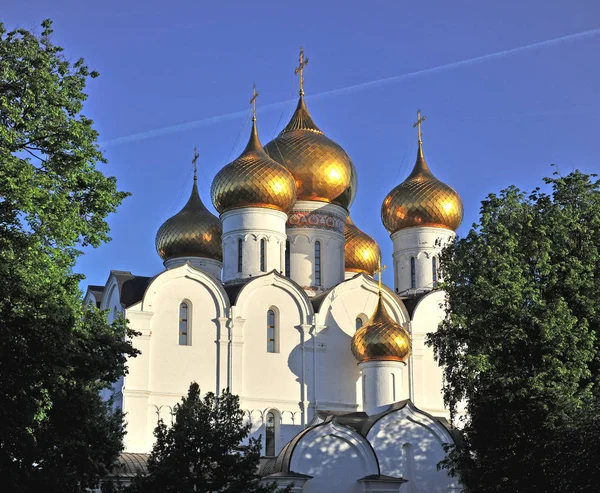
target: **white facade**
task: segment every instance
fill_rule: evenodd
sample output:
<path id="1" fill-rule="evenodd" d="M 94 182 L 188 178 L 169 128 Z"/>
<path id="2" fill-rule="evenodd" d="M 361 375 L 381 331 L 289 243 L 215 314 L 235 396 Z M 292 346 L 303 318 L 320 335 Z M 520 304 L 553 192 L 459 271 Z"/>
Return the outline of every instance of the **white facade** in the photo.
<path id="1" fill-rule="evenodd" d="M 227 211 L 221 215 L 223 227 L 222 241 L 223 247 L 223 281 L 227 283 L 236 280 L 244 280 L 261 275 L 272 270 L 280 273 L 283 269 L 286 241 L 286 225 L 287 215 L 283 212 L 266 208 L 248 207 Z"/>
<path id="2" fill-rule="evenodd" d="M 174 405 L 186 394 L 190 382 L 197 381 L 203 390 L 217 392 L 228 387 L 241 398 L 241 404 L 253 426 L 252 437 L 261 435 L 264 444 L 268 412 L 277 418 L 274 433 L 275 454 L 279 454 L 291 440 L 318 423 L 320 413 L 331 412 L 341 415 L 365 411 L 364 419 L 383 413 L 395 402 L 411 398 L 421 410 L 411 410 L 422 420 L 431 420 L 430 414 L 446 417 L 441 394 L 441 371 L 433 359 L 432 350 L 424 345 L 424 335 L 435 329 L 442 316 L 443 292 L 436 291 L 424 296 L 410 315 L 402 300 L 386 287 L 381 295 L 391 317 L 413 334 L 413 356 L 408 364 L 388 362 L 357 364 L 349 348 L 358 320 L 366 321 L 374 311 L 378 300 L 377 281 L 361 273 L 312 299 L 295 282 L 276 272 L 260 275 L 243 284 L 224 285 L 212 275 L 188 262 L 168 269 L 148 281 L 137 302 L 123 309 L 122 300 L 128 284 L 119 281 L 119 275 L 111 275 L 104 290 L 101 306 L 123 314 L 140 334 L 133 342 L 142 354 L 129 361 L 129 374 L 114 387 L 127 420 L 126 452 L 149 453 L 153 443 L 153 431 L 159 417 L 169 424 Z M 433 424 L 418 425 L 411 419 L 399 415 L 389 427 L 365 436 L 355 436 L 353 429 L 332 422 L 327 435 L 311 434 L 303 452 L 293 457 L 290 473 L 313 477 L 300 481 L 295 475 L 296 492 L 328 491 L 343 493 L 358 491 L 407 491 L 413 492 L 449 491 L 454 482 L 434 467 L 443 455 L 442 444 L 451 439 L 447 431 L 438 431 L 435 440 L 425 437 Z M 268 351 L 267 313 L 270 309 L 276 314 L 273 352 Z M 180 344 L 180 303 L 187 304 L 187 344 Z M 409 449 L 425 455 L 410 467 L 400 459 Z M 275 477 L 282 485 L 291 480 L 282 473 Z M 323 450 L 336 451 L 328 460 L 322 456 Z M 387 445 L 378 452 L 377 444 L 387 441 L 395 446 Z M 387 476 L 411 478 L 408 484 Z M 375 475 L 378 479 L 362 479 Z M 372 454 L 368 459 L 360 454 Z"/>
<path id="3" fill-rule="evenodd" d="M 455 237 L 454 231 L 439 227 L 424 226 L 422 227 L 412 227 L 399 230 L 391 235 L 394 247 L 393 255 L 395 290 L 401 295 L 406 295 L 420 291 L 436 289 L 439 280 L 439 256 L 445 245 Z"/>

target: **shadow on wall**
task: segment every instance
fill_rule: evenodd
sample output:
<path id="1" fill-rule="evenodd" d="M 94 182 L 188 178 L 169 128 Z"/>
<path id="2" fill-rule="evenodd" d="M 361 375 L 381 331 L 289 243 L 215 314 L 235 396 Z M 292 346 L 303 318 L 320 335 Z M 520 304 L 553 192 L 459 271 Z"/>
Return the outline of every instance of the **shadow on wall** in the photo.
<path id="1" fill-rule="evenodd" d="M 302 412 L 302 402 L 306 400 L 306 425 L 310 422 L 314 416 L 317 409 L 338 410 L 349 412 L 355 411 L 358 402 L 357 387 L 360 377 L 360 372 L 356 362 L 351 352 L 351 337 L 339 328 L 335 321 L 315 337 L 313 333 L 308 336 L 303 348 L 301 343 L 295 346 L 288 357 L 288 367 L 296 377 L 300 389 L 299 402 L 299 408 Z"/>

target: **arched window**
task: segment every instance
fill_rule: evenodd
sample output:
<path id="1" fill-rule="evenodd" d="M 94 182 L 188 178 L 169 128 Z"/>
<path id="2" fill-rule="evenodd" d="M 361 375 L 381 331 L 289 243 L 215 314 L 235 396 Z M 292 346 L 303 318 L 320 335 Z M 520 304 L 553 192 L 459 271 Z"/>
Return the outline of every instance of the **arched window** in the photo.
<path id="1" fill-rule="evenodd" d="M 392 402 L 396 402 L 396 375 L 393 373 L 391 373 L 391 392 Z"/>
<path id="2" fill-rule="evenodd" d="M 265 456 L 275 456 L 275 419 L 275 414 L 271 411 L 267 413 L 265 428 Z"/>
<path id="3" fill-rule="evenodd" d="M 278 336 L 277 317 L 274 309 L 269 309 L 267 313 L 267 353 L 275 353 L 279 352 L 278 343 Z"/>
<path id="4" fill-rule="evenodd" d="M 357 330 L 361 328 L 364 324 L 362 317 L 358 316 L 355 321 L 355 329 Z"/>
<path id="5" fill-rule="evenodd" d="M 243 241 L 240 237 L 240 239 L 238 239 L 238 272 L 242 272 L 243 253 L 242 252 Z"/>
<path id="6" fill-rule="evenodd" d="M 290 277 L 291 267 L 291 261 L 290 242 L 286 240 L 285 249 L 285 275 L 286 277 Z"/>
<path id="7" fill-rule="evenodd" d="M 265 243 L 265 239 L 261 239 L 260 242 L 260 270 L 263 272 L 267 271 L 266 270 L 266 262 Z"/>
<path id="8" fill-rule="evenodd" d="M 410 492 L 414 491 L 412 487 L 414 476 L 414 453 L 412 445 L 409 443 L 405 443 L 402 447 L 402 478 L 408 480 L 407 486 L 409 486 L 406 491 Z"/>
<path id="9" fill-rule="evenodd" d="M 321 286 L 321 245 L 320 241 L 316 241 L 315 244 L 315 286 Z"/>
<path id="10" fill-rule="evenodd" d="M 437 257 L 433 256 L 432 259 L 432 275 L 433 287 L 436 288 L 438 287 L 438 280 L 437 261 Z"/>
<path id="11" fill-rule="evenodd" d="M 414 257 L 411 257 L 410 261 L 411 275 L 411 288 L 416 288 L 416 261 Z"/>
<path id="12" fill-rule="evenodd" d="M 189 315 L 189 308 L 187 303 L 182 302 L 179 307 L 179 345 L 189 345 L 189 329 L 188 325 Z"/>

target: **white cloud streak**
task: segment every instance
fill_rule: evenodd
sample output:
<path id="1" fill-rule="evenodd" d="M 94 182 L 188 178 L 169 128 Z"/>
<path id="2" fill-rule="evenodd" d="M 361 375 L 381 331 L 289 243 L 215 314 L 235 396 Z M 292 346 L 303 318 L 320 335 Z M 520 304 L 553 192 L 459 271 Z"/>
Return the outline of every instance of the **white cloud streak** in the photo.
<path id="1" fill-rule="evenodd" d="M 462 60 L 404 74 L 361 83 L 315 94 L 307 97 L 308 100 L 326 98 L 346 95 L 357 92 L 373 89 L 386 85 L 393 84 L 420 77 L 503 58 L 513 55 L 559 45 L 564 43 L 586 39 L 600 35 L 600 28 L 593 29 L 522 46 Z M 172 125 L 148 131 L 112 139 L 99 144 L 104 148 L 139 141 L 218 123 L 239 119 L 249 115 L 249 110 L 243 110 L 180 124 Z M 282 109 L 293 101 L 289 100 L 263 105 L 259 108 L 261 112 Z"/>

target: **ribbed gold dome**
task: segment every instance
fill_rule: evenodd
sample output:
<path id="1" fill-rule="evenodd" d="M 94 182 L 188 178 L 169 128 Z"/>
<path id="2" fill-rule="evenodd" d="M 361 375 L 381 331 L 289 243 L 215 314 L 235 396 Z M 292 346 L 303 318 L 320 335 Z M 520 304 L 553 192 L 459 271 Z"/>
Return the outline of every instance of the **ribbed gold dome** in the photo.
<path id="1" fill-rule="evenodd" d="M 265 149 L 270 156 L 278 162 L 284 165 L 292 174 L 296 182 L 297 200 L 317 201 L 336 204 L 348 209 L 354 198 L 357 187 L 357 176 L 355 168 L 351 160 L 342 147 L 324 135 L 313 121 L 306 107 L 303 95 L 301 95 L 295 112 L 288 124 L 277 137 L 266 145 Z"/>
<path id="2" fill-rule="evenodd" d="M 163 223 L 157 233 L 155 242 L 157 251 L 164 261 L 179 257 L 202 257 L 222 261 L 222 226 L 220 220 L 205 207 L 198 193 L 197 180 L 195 176 L 190 198 L 182 210 Z"/>
<path id="3" fill-rule="evenodd" d="M 463 217 L 463 206 L 461 198 L 454 189 L 437 179 L 430 170 L 424 158 L 421 141 L 419 144 L 416 164 L 407 179 L 396 187 L 386 196 L 381 209 L 381 217 L 384 225 L 391 234 L 405 228 L 416 226 L 430 226 L 446 228 L 455 231 L 461 224 Z"/>
<path id="4" fill-rule="evenodd" d="M 409 334 L 398 324 L 390 317 L 383 303 L 382 297 L 380 292 L 377 306 L 374 313 L 366 324 L 356 331 L 352 339 L 351 348 L 354 357 L 360 362 L 379 360 L 388 361 L 401 361 L 405 362 L 408 358 L 411 350 L 411 342 Z"/>
<path id="5" fill-rule="evenodd" d="M 212 202 L 220 214 L 230 210 L 245 207 L 259 207 L 279 210 L 288 213 L 292 208 L 296 199 L 296 189 L 293 177 L 287 169 L 269 157 L 263 149 L 258 137 L 255 119 L 253 119 L 252 129 L 249 141 L 245 149 L 239 157 L 219 171 L 213 181 L 211 189 Z"/>
<path id="6" fill-rule="evenodd" d="M 378 267 L 378 260 L 380 257 L 380 249 L 377 243 L 373 238 L 362 231 L 353 223 L 352 219 L 348 216 L 345 223 L 345 271 L 356 272 L 362 272 L 372 276 Z"/>

